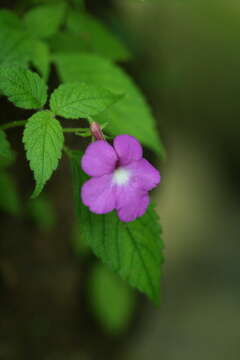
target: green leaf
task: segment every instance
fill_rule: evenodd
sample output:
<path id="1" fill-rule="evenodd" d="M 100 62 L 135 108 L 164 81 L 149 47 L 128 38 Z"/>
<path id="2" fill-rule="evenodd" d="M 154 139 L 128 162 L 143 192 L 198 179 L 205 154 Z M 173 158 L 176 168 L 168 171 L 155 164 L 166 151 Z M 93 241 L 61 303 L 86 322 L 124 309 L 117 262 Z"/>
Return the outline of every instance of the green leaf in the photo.
<path id="1" fill-rule="evenodd" d="M 32 41 L 29 36 L 26 32 L 13 30 L 11 29 L 3 28 L 0 32 L 0 65 L 14 65 L 18 64 L 26 67 L 32 55 Z"/>
<path id="2" fill-rule="evenodd" d="M 61 158 L 64 139 L 62 128 L 58 120 L 56 120 L 51 112 L 46 110 L 46 111 L 37 112 L 29 119 L 25 127 L 23 140 L 27 154 L 27 158 L 30 163 L 30 167 L 34 173 L 34 177 L 36 182 L 36 186 L 32 196 L 33 198 L 38 196 L 42 190 L 46 182 L 51 176 L 54 170 L 57 168 L 60 157 Z"/>
<path id="3" fill-rule="evenodd" d="M 22 24 L 19 17 L 12 11 L 7 9 L 1 9 L 0 12 L 0 29 L 4 28 L 8 28 L 12 29 L 17 28 L 15 29 L 20 29 L 22 28 Z"/>
<path id="4" fill-rule="evenodd" d="M 69 152 L 73 178 L 75 203 L 82 231 L 82 235 L 97 256 L 111 269 L 116 272 L 131 285 L 148 295 L 157 305 L 159 301 L 161 265 L 163 260 L 162 249 L 162 241 L 160 237 L 161 231 L 157 216 L 152 205 L 148 209 L 144 216 L 130 223 L 124 223 L 120 221 L 114 211 L 104 215 L 97 215 L 91 212 L 82 203 L 80 199 L 80 189 L 87 177 L 80 168 L 81 153 L 76 151 Z"/>
<path id="5" fill-rule="evenodd" d="M 118 95 L 111 92 L 103 88 L 83 83 L 79 83 L 75 83 L 65 84 L 60 85 L 52 94 L 50 100 L 50 106 L 52 111 L 56 114 L 62 116 L 66 118 L 70 118 L 74 119 L 83 117 L 84 119 L 102 112 L 113 104 L 122 97 L 122 95 Z"/>
<path id="6" fill-rule="evenodd" d="M 50 63 L 51 61 L 50 56 L 50 52 L 48 46 L 45 42 L 36 40 L 33 45 L 33 49 L 32 60 L 33 65 L 39 72 L 45 81 L 47 81 L 49 75 L 50 69 Z"/>
<path id="7" fill-rule="evenodd" d="M 87 46 L 89 51 L 90 51 L 108 58 L 114 61 L 122 61 L 130 59 L 130 53 L 122 42 L 102 23 L 97 19 L 90 15 L 86 13 L 74 12 L 73 11 L 69 13 L 67 21 L 67 26 L 69 30 L 76 34 L 85 42 Z"/>
<path id="8" fill-rule="evenodd" d="M 53 52 L 59 52 L 59 51 L 63 53 L 80 52 L 87 51 L 87 47 L 84 41 L 80 39 L 77 35 L 73 34 L 70 32 L 65 30 L 63 33 L 63 31 L 57 33 L 48 40 L 50 47 Z"/>
<path id="9" fill-rule="evenodd" d="M 12 215 L 18 215 L 20 211 L 20 201 L 15 182 L 14 182 L 12 178 L 8 173 L 1 171 L 0 174 L 0 209 Z"/>
<path id="10" fill-rule="evenodd" d="M 42 107 L 45 103 L 47 99 L 47 88 L 44 82 L 37 73 L 34 73 L 29 70 L 24 69 L 20 67 L 6 66 L 2 66 L 0 69 L 0 89 L 4 95 L 8 96 L 9 100 L 19 107 L 26 109 L 37 109 Z"/>
<path id="11" fill-rule="evenodd" d="M 4 131 L 0 129 L 0 158 L 3 158 L 7 160 L 11 160 L 12 158 L 12 153 L 9 142 L 8 141 L 6 137 L 6 135 Z"/>
<path id="12" fill-rule="evenodd" d="M 27 30 L 34 36 L 38 38 L 42 39 L 50 37 L 55 34 L 58 30 L 64 19 L 64 17 L 66 6 L 64 2 L 59 1 L 55 4 L 44 5 L 40 5 L 32 9 L 25 14 L 24 21 Z"/>
<path id="13" fill-rule="evenodd" d="M 54 60 L 58 69 L 62 82 L 82 81 L 106 88 L 111 91 L 125 94 L 124 98 L 102 113 L 94 118 L 101 123 L 109 122 L 108 130 L 114 135 L 123 134 L 127 134 L 135 136 L 145 145 L 154 150 L 159 154 L 164 156 L 164 150 L 157 133 L 155 126 L 155 122 L 149 107 L 140 91 L 129 76 L 117 66 L 105 59 L 95 55 L 83 54 L 56 54 Z"/>
<path id="14" fill-rule="evenodd" d="M 123 281 L 113 273 L 108 270 L 105 266 L 99 264 L 93 268 L 89 281 L 89 302 L 96 317 L 104 329 L 111 334 L 117 335 L 127 329 L 134 309 L 134 294 L 124 281 Z"/>

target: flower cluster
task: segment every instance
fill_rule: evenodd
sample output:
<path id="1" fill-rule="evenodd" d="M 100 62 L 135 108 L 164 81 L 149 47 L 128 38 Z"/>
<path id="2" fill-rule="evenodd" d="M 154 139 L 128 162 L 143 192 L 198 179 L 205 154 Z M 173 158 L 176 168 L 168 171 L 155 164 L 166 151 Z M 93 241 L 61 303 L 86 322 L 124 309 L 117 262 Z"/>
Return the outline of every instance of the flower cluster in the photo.
<path id="1" fill-rule="evenodd" d="M 110 212 L 115 209 L 120 219 L 125 222 L 130 222 L 143 215 L 147 209 L 149 202 L 148 192 L 159 184 L 160 180 L 160 174 L 147 160 L 143 158 L 143 152 L 141 144 L 133 137 L 128 135 L 120 135 L 114 138 L 113 147 L 107 142 L 103 140 L 98 140 L 88 146 L 81 162 L 82 169 L 92 178 L 83 185 L 81 192 L 81 197 L 84 204 L 93 212 L 98 214 L 102 214 Z"/>

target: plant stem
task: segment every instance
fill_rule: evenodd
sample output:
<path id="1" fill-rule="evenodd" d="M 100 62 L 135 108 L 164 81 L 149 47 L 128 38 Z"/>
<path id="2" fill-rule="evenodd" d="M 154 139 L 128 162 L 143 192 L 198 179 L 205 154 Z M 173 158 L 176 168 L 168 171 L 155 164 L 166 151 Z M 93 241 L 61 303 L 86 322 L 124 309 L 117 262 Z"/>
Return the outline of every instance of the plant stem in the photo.
<path id="1" fill-rule="evenodd" d="M 6 130 L 12 128 L 24 126 L 27 122 L 27 120 L 17 120 L 19 121 L 14 121 L 0 125 L 0 129 L 2 130 Z M 63 128 L 63 132 L 68 133 L 79 133 L 86 134 L 89 130 L 86 128 Z"/>
<path id="2" fill-rule="evenodd" d="M 0 126 L 0 129 L 3 130 L 4 130 L 16 127 L 24 126 L 26 124 L 27 120 L 17 120 L 19 121 L 14 121 L 7 123 L 4 124 Z"/>
<path id="3" fill-rule="evenodd" d="M 63 132 L 69 133 L 73 133 L 71 132 L 75 133 L 78 132 L 85 133 L 89 130 L 86 128 L 63 128 Z"/>

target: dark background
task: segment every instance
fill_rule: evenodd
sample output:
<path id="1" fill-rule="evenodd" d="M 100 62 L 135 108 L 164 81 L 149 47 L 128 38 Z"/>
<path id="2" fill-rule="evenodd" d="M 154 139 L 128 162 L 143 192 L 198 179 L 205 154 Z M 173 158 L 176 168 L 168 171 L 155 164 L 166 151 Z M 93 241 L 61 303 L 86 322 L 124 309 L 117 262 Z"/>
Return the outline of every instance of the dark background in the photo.
<path id="1" fill-rule="evenodd" d="M 86 291 L 89 271 L 96 260 L 90 255 L 80 262 L 72 249 L 70 240 L 74 216 L 72 203 L 70 177 L 68 163 L 64 160 L 48 186 L 47 193 L 56 208 L 57 225 L 50 231 L 39 230 L 27 214 L 19 218 L 0 213 L 0 359 L 37 359 L 41 360 L 110 359 L 144 360 L 149 359 L 204 359 L 233 360 L 240 358 L 240 334 L 239 239 L 240 127 L 239 121 L 240 113 L 240 3 L 235 0 L 171 0 L 138 0 L 95 1 L 91 0 L 87 2 L 89 10 L 108 23 L 125 41 L 135 55 L 133 61 L 124 67 L 135 79 L 144 92 L 155 113 L 158 129 L 167 150 L 167 160 L 157 162 L 162 174 L 162 182 L 155 197 L 164 232 L 165 262 L 162 283 L 162 303 L 159 309 L 150 304 L 144 297 L 140 296 L 127 330 L 118 336 L 112 336 L 104 331 L 90 311 Z M 26 204 L 33 182 L 20 143 L 21 135 L 18 130 L 11 130 L 11 142 L 21 154 L 13 171 L 16 175 L 18 188 L 22 189 L 22 197 Z M 1 112 L 6 118 L 19 119 L 19 113 L 6 101 L 1 99 Z M 13 7 L 13 2 L 1 1 L 1 6 Z"/>

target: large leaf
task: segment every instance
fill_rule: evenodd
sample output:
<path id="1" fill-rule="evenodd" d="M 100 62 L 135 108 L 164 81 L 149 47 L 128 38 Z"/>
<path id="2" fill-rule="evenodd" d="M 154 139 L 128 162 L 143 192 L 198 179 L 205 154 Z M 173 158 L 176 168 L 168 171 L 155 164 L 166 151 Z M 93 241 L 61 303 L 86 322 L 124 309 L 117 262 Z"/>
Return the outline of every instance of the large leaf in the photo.
<path id="1" fill-rule="evenodd" d="M 40 38 L 47 38 L 55 34 L 60 26 L 64 18 L 65 10 L 65 2 L 60 1 L 55 4 L 40 5 L 32 9 L 25 14 L 24 21 L 27 30 L 34 36 Z"/>
<path id="2" fill-rule="evenodd" d="M 122 95 L 118 95 L 98 86 L 88 85 L 84 83 L 79 83 L 75 83 L 65 84 L 60 85 L 53 93 L 51 96 L 50 101 L 51 110 L 56 114 L 64 117 L 73 119 L 82 117 L 87 118 L 102 112 L 113 104 L 122 97 Z"/>
<path id="3" fill-rule="evenodd" d="M 155 303 L 159 303 L 161 264 L 163 259 L 162 250 L 162 241 L 160 237 L 161 231 L 157 216 L 152 205 L 150 206 L 145 215 L 130 223 L 122 223 L 114 212 L 103 215 L 97 215 L 90 212 L 82 203 L 80 199 L 80 189 L 87 177 L 80 168 L 81 153 L 76 152 L 69 152 L 71 163 L 74 185 L 74 196 L 81 226 L 82 237 L 86 240 L 96 255 L 110 268 L 126 280 L 134 287 L 147 294 Z"/>
<path id="4" fill-rule="evenodd" d="M 157 133 L 155 126 L 155 122 L 150 110 L 143 96 L 130 77 L 122 70 L 117 66 L 105 59 L 96 55 L 82 54 L 58 54 L 53 58 L 56 64 L 62 81 L 64 82 L 83 81 L 87 83 L 105 87 L 114 92 L 125 94 L 124 99 L 116 103 L 110 108 L 94 118 L 101 123 L 109 122 L 108 130 L 114 135 L 123 134 L 127 134 L 135 136 L 145 145 L 151 148 L 161 155 L 164 155 L 164 150 Z"/>
<path id="5" fill-rule="evenodd" d="M 32 55 L 32 41 L 27 33 L 19 30 L 15 30 L 4 28 L 0 32 L 0 65 L 8 65 L 13 64 L 13 65 L 17 64 L 26 66 L 30 59 Z"/>
<path id="6" fill-rule="evenodd" d="M 0 89 L 4 95 L 8 96 L 9 100 L 19 107 L 26 109 L 36 109 L 40 108 L 45 104 L 47 97 L 47 88 L 44 82 L 37 73 L 34 73 L 29 70 L 24 69 L 20 67 L 6 66 L 2 66 L 0 69 Z"/>
<path id="7" fill-rule="evenodd" d="M 12 215 L 18 215 L 20 211 L 20 201 L 15 182 L 14 181 L 10 175 L 4 171 L 0 170 L 0 209 Z"/>
<path id="8" fill-rule="evenodd" d="M 54 118 L 53 114 L 49 111 L 40 111 L 42 112 L 35 113 L 28 121 L 25 128 L 23 140 L 27 154 L 27 158 L 30 163 L 30 168 L 33 170 L 36 183 L 36 187 L 32 196 L 35 197 L 41 192 L 46 182 L 51 176 L 54 170 L 57 168 L 59 160 L 61 157 L 64 139 L 62 129 L 59 121 Z"/>
<path id="9" fill-rule="evenodd" d="M 114 61 L 119 61 L 128 60 L 130 57 L 130 53 L 122 42 L 102 23 L 97 19 L 90 15 L 84 12 L 73 12 L 73 11 L 68 14 L 67 25 L 68 29 L 78 36 L 86 45 L 90 51 L 108 58 Z"/>

